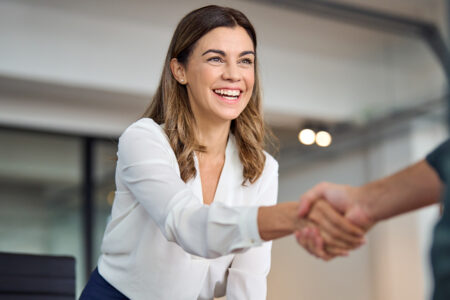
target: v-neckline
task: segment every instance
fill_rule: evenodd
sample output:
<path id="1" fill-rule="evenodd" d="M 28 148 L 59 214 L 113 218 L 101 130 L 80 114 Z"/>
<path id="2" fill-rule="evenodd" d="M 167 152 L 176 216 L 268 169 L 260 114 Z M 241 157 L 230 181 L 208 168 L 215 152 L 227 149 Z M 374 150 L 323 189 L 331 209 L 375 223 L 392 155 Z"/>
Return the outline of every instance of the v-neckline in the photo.
<path id="1" fill-rule="evenodd" d="M 224 175 L 228 169 L 229 161 L 231 153 L 231 143 L 232 143 L 231 139 L 233 138 L 231 134 L 229 134 L 225 151 L 225 155 L 224 162 L 215 191 L 212 202 L 209 204 L 204 203 L 203 187 L 202 183 L 201 178 L 199 163 L 197 156 L 194 151 L 194 161 L 197 174 L 194 180 L 199 182 L 196 185 L 196 189 L 202 204 L 206 205 L 210 205 L 215 202 L 221 202 L 225 195 L 223 195 L 222 187 L 224 183 L 222 182 L 226 180 Z"/>

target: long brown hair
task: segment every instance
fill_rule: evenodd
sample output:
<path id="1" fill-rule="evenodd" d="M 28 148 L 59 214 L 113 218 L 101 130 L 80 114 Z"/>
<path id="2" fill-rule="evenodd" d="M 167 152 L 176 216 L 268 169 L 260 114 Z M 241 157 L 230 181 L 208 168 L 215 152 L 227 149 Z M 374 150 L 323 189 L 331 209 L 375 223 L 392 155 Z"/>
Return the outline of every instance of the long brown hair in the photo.
<path id="1" fill-rule="evenodd" d="M 218 27 L 226 27 L 233 28 L 239 25 L 246 30 L 252 40 L 256 54 L 257 43 L 255 30 L 250 22 L 242 12 L 231 8 L 210 5 L 195 10 L 186 15 L 179 23 L 172 38 L 166 57 L 160 82 L 151 104 L 144 113 L 143 117 L 151 118 L 158 124 L 165 124 L 164 130 L 169 138 L 170 144 L 176 155 L 180 170 L 181 177 L 185 182 L 196 175 L 196 171 L 193 157 L 194 151 L 205 152 L 207 148 L 198 143 L 195 136 L 195 120 L 190 105 L 186 87 L 178 83 L 173 76 L 170 67 L 171 58 L 176 58 L 180 63 L 186 66 L 190 55 L 197 41 L 210 31 Z M 239 155 L 243 168 L 244 185 L 247 180 L 252 184 L 259 178 L 263 170 L 265 162 L 265 156 L 263 152 L 266 132 L 261 111 L 261 93 L 257 65 L 255 60 L 255 80 L 252 95 L 247 106 L 239 116 L 231 122 L 230 130 L 234 134 L 239 151 Z"/>

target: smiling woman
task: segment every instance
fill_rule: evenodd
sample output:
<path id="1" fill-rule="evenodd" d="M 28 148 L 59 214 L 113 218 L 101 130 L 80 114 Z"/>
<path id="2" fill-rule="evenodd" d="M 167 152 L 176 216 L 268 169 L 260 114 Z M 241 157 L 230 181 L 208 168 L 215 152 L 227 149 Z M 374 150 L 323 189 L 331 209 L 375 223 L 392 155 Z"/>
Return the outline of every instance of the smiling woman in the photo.
<path id="1" fill-rule="evenodd" d="M 254 183 L 263 170 L 265 157 L 262 152 L 266 135 L 264 123 L 261 114 L 261 96 L 256 56 L 257 39 L 255 30 L 245 15 L 234 9 L 215 6 L 208 6 L 194 11 L 185 16 L 178 25 L 168 50 L 160 84 L 150 106 L 143 116 L 151 118 L 159 124 L 165 124 L 165 129 L 178 160 L 182 179 L 186 181 L 195 175 L 193 156 L 194 151 L 204 152 L 201 132 L 195 132 L 196 128 L 211 126 L 215 127 L 215 120 L 220 120 L 223 141 L 231 129 L 239 146 L 239 155 L 243 163 L 245 179 Z M 239 92 L 237 99 L 231 99 L 230 94 L 235 92 Z M 204 126 L 199 122 L 205 122 Z"/>
<path id="2" fill-rule="evenodd" d="M 210 299 L 226 295 L 228 300 L 239 299 L 266 299 L 266 278 L 270 268 L 270 240 L 281 237 L 308 226 L 320 231 L 330 251 L 340 254 L 360 244 L 362 231 L 352 225 L 322 201 L 313 206 L 306 220 L 297 218 L 298 202 L 276 204 L 278 183 L 278 165 L 275 159 L 264 151 L 265 129 L 261 111 L 261 98 L 257 67 L 256 34 L 249 20 L 238 10 L 216 6 L 207 6 L 194 11 L 185 16 L 177 26 L 168 51 L 160 83 L 152 102 L 142 118 L 127 128 L 119 140 L 116 180 L 116 191 L 110 221 L 106 228 L 97 269 L 93 273 L 80 299 Z M 322 215 L 330 217 L 325 220 Z"/>
<path id="3" fill-rule="evenodd" d="M 171 62 L 172 72 L 178 80 L 183 79 L 182 83 L 186 85 L 189 99 L 193 99 L 190 103 L 197 124 L 202 123 L 211 123 L 226 122 L 238 118 L 247 105 L 253 92 L 255 72 L 253 62 L 255 57 L 252 40 L 244 29 L 237 26 L 233 28 L 221 27 L 213 29 L 200 39 L 193 50 L 186 68 L 174 57 Z"/>
<path id="4" fill-rule="evenodd" d="M 242 126 L 238 118 L 245 118 L 244 114 L 240 115 L 247 107 L 253 92 L 255 80 L 255 71 L 253 62 L 255 58 L 253 43 L 248 34 L 242 27 L 236 26 L 232 28 L 222 27 L 216 28 L 207 33 L 198 41 L 191 54 L 187 63 L 183 64 L 176 58 L 171 59 L 171 69 L 174 76 L 179 82 L 186 86 L 187 94 L 194 121 L 195 120 L 197 132 L 192 132 L 193 137 L 197 136 L 201 145 L 205 145 L 205 132 L 198 131 L 199 128 L 208 128 L 210 132 L 221 132 L 223 136 L 219 137 L 222 141 L 226 141 L 230 127 L 230 121 L 233 125 L 231 131 L 234 135 L 236 129 L 235 122 Z M 253 132 L 260 136 L 251 137 L 247 135 L 237 135 L 238 144 L 248 144 L 246 151 L 251 149 L 252 157 L 244 168 L 251 177 L 244 178 L 253 182 L 259 177 L 264 165 L 264 157 L 262 153 L 261 141 L 263 140 L 264 128 L 259 113 L 250 124 L 253 128 L 240 128 L 241 133 Z"/>

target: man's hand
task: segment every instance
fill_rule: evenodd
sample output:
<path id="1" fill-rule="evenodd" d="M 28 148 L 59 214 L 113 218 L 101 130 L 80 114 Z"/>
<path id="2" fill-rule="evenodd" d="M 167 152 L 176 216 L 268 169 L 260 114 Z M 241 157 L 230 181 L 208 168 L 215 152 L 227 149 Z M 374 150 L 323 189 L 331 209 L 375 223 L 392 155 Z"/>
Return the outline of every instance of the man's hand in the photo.
<path id="1" fill-rule="evenodd" d="M 271 206 L 263 206 L 258 209 L 258 227 L 261 238 L 266 241 L 282 237 L 297 232 L 301 232 L 304 228 L 306 232 L 310 232 L 317 238 L 308 238 L 303 245 L 308 251 L 326 260 L 328 255 L 323 251 L 317 250 L 317 254 L 314 253 L 315 249 L 323 249 L 320 243 L 325 243 L 328 252 L 332 255 L 346 255 L 350 250 L 360 246 L 363 242 L 364 231 L 353 224 L 337 211 L 328 203 L 324 201 L 318 201 L 312 204 L 307 217 L 298 218 L 299 202 L 286 202 Z M 315 243 L 320 244 L 317 247 Z"/>
<path id="2" fill-rule="evenodd" d="M 360 188 L 324 182 L 317 185 L 304 194 L 300 199 L 299 214 L 300 219 L 306 216 L 310 213 L 311 207 L 319 200 L 325 200 L 335 209 L 343 215 L 352 223 L 366 231 L 374 224 L 362 203 L 363 203 L 364 191 Z M 324 243 L 323 239 L 316 230 L 306 228 L 296 232 L 296 236 L 298 243 L 306 249 L 312 254 L 326 260 L 328 260 L 338 255 L 342 255 L 333 247 Z"/>
<path id="3" fill-rule="evenodd" d="M 335 256 L 344 256 L 348 254 L 348 251 L 357 248 L 363 244 L 365 231 L 353 224 L 333 208 L 328 202 L 321 200 L 313 203 L 309 212 L 305 219 L 308 220 L 303 229 L 297 230 L 297 232 L 305 232 L 307 237 L 302 245 L 308 252 L 321 258 L 327 260 Z M 323 244 L 325 246 L 325 252 Z"/>
<path id="4" fill-rule="evenodd" d="M 367 230 L 373 225 L 373 223 L 366 208 L 363 204 L 362 200 L 365 195 L 363 189 L 359 187 L 354 187 L 347 185 L 342 185 L 326 182 L 322 182 L 311 189 L 300 197 L 299 213 L 299 217 L 303 217 L 308 214 L 310 208 L 313 203 L 319 200 L 324 200 L 331 204 L 331 206 L 342 214 L 354 224 Z"/>
<path id="5" fill-rule="evenodd" d="M 437 173 L 426 160 L 422 160 L 394 174 L 366 184 L 360 187 L 354 187 L 329 183 L 320 183 L 303 195 L 299 205 L 299 218 L 303 218 L 310 211 L 313 204 L 319 200 L 325 200 L 355 225 L 367 230 L 376 222 L 429 205 L 439 202 L 444 186 Z M 299 230 L 296 234 L 298 242 L 313 254 L 321 253 L 319 247 L 323 247 L 323 242 L 315 231 Z"/>

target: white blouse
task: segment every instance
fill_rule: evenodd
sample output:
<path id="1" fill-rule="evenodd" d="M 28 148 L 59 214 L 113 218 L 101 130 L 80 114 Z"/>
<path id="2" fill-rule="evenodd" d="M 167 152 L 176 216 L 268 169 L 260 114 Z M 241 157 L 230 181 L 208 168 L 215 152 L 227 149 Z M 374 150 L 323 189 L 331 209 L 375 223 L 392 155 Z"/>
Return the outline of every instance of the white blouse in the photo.
<path id="1" fill-rule="evenodd" d="M 278 183 L 278 164 L 267 152 L 265 167 L 261 176 L 255 183 L 242 186 L 243 170 L 233 135 L 228 139 L 225 161 L 212 205 L 203 205 L 201 184 L 197 159 L 195 157 L 197 176 L 186 183 L 182 181 L 176 157 L 162 128 L 151 119 L 144 118 L 129 126 L 119 139 L 115 197 L 110 220 L 104 234 L 98 266 L 100 274 L 111 284 L 129 298 L 138 300 L 143 299 L 177 300 L 210 299 L 226 295 L 228 300 L 266 299 L 266 277 L 269 271 L 271 243 L 261 241 L 257 226 L 257 208 L 262 205 L 272 205 L 276 203 Z"/>

